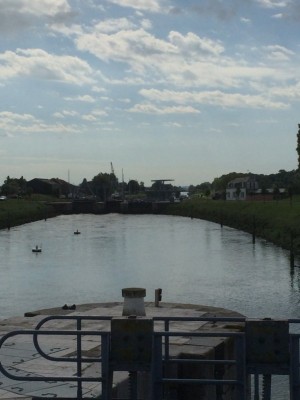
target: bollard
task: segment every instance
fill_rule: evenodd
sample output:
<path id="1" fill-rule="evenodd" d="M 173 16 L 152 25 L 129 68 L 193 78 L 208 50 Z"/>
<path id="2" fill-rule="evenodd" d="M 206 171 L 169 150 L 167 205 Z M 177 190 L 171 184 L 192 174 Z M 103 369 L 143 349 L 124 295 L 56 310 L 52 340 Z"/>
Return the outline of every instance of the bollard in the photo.
<path id="1" fill-rule="evenodd" d="M 124 298 L 123 312 L 122 315 L 125 316 L 135 315 L 138 316 L 145 316 L 144 298 L 146 295 L 146 289 L 142 288 L 137 288 L 134 287 L 130 288 L 126 288 L 122 289 L 122 295 Z"/>
<path id="2" fill-rule="evenodd" d="M 160 288 L 156 289 L 155 290 L 155 307 L 159 307 L 159 303 L 162 299 L 162 289 Z"/>

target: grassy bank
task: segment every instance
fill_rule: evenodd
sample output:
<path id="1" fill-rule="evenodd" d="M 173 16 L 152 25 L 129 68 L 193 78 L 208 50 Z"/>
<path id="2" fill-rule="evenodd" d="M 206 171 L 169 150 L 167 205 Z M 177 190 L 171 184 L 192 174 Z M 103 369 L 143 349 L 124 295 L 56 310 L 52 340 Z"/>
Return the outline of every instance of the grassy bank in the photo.
<path id="1" fill-rule="evenodd" d="M 292 201 L 288 200 L 259 202 L 237 201 L 216 201 L 198 198 L 187 200 L 181 203 L 172 204 L 168 209 L 167 214 L 179 215 L 203 219 L 211 221 L 248 232 L 271 242 L 286 249 L 290 249 L 291 243 L 291 238 L 293 238 L 294 247 L 297 253 L 300 254 L 300 197 L 294 197 Z"/>
<path id="2" fill-rule="evenodd" d="M 47 197 L 36 197 L 32 199 L 9 199 L 0 202 L 0 229 L 6 229 L 15 226 L 47 218 L 52 217 L 56 215 L 51 207 L 47 206 Z"/>

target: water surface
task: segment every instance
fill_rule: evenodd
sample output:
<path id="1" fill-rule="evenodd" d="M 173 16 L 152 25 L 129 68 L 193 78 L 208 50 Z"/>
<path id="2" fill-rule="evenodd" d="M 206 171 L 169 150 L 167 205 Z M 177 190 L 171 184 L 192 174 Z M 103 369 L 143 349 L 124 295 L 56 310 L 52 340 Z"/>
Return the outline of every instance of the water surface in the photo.
<path id="1" fill-rule="evenodd" d="M 18 315 L 41 308 L 92 302 L 113 301 L 122 301 L 121 288 L 131 286 L 145 287 L 147 291 L 146 301 L 153 301 L 155 289 L 161 286 L 163 301 L 202 304 L 224 307 L 240 312 L 250 317 L 300 317 L 299 304 L 299 270 L 290 271 L 288 252 L 260 239 L 253 246 L 251 235 L 206 221 L 181 217 L 149 215 L 84 215 L 80 215 L 62 216 L 0 231 L 0 317 Z M 31 249 L 37 245 L 42 246 L 42 253 L 34 254 Z M 77 228 L 82 234 L 73 235 Z"/>

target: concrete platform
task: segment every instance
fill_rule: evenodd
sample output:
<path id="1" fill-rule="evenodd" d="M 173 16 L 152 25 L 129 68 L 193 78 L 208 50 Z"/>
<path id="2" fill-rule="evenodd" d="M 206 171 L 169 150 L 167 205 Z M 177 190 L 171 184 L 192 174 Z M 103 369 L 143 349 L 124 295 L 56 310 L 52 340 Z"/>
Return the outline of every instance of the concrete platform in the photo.
<path id="1" fill-rule="evenodd" d="M 66 362 L 53 362 L 43 359 L 36 351 L 32 342 L 32 337 L 23 335 L 10 338 L 0 351 L 0 358 L 3 365 L 10 369 L 11 373 L 23 376 L 49 376 L 54 377 L 53 382 L 37 382 L 13 381 L 0 374 L 0 399 L 30 399 L 34 397 L 76 397 L 76 383 L 69 383 L 55 382 L 55 377 L 66 376 L 73 376 L 76 372 L 76 363 Z M 24 317 L 14 317 L 0 321 L 0 336 L 9 332 L 22 329 L 34 329 L 38 322 L 48 315 L 69 315 L 122 317 L 123 303 L 111 303 L 86 304 L 76 306 L 76 310 L 65 310 L 60 307 L 26 313 Z M 194 317 L 210 316 L 227 317 L 243 317 L 239 314 L 225 309 L 206 306 L 169 303 L 161 303 L 159 307 L 155 307 L 153 303 L 145 303 L 146 317 L 150 318 L 159 316 Z M 175 355 L 183 354 L 202 355 L 209 353 L 221 343 L 223 338 L 191 338 L 175 337 L 170 339 L 170 350 Z M 48 354 L 52 354 L 57 357 L 68 357 L 76 352 L 76 339 L 72 336 L 65 337 L 57 336 L 43 336 L 40 340 L 43 350 Z M 192 332 L 201 329 L 207 330 L 234 331 L 241 329 L 241 324 L 237 323 L 229 324 L 225 322 L 216 324 L 201 322 L 171 322 L 171 331 L 188 331 Z M 100 351 L 98 338 L 94 336 L 84 336 L 82 342 L 82 348 L 87 355 L 97 355 Z M 43 329 L 66 330 L 75 330 L 75 321 L 67 320 L 50 321 Z M 86 321 L 81 329 L 88 330 L 106 331 L 110 329 L 110 321 Z M 101 385 L 96 382 L 83 383 L 84 397 L 97 398 L 100 394 Z M 89 376 L 99 376 L 100 370 L 97 364 L 85 364 L 84 375 Z M 114 385 L 118 387 L 124 379 L 124 372 L 114 373 Z M 163 330 L 163 323 L 155 322 L 155 331 Z"/>

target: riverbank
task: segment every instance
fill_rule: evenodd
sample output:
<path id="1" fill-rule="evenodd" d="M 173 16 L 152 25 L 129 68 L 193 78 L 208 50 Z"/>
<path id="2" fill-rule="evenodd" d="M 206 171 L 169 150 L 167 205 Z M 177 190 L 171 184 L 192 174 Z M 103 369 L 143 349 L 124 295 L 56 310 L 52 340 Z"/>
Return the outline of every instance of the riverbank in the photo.
<path id="1" fill-rule="evenodd" d="M 0 229 L 8 229 L 14 226 L 23 225 L 23 224 L 48 218 L 57 216 L 58 214 L 52 207 L 48 205 L 47 198 L 42 197 L 38 197 L 33 199 L 8 199 L 0 202 Z"/>
<path id="2" fill-rule="evenodd" d="M 254 236 L 263 238 L 285 249 L 290 249 L 292 241 L 294 250 L 296 254 L 300 254 L 300 197 L 295 197 L 292 201 L 288 199 L 277 201 L 256 202 L 252 201 L 226 201 L 220 200 L 216 201 L 208 199 L 195 198 L 179 203 L 175 203 L 169 206 L 166 212 L 169 215 L 176 215 L 203 219 L 224 225 L 250 233 Z"/>

